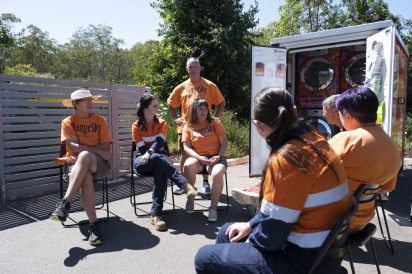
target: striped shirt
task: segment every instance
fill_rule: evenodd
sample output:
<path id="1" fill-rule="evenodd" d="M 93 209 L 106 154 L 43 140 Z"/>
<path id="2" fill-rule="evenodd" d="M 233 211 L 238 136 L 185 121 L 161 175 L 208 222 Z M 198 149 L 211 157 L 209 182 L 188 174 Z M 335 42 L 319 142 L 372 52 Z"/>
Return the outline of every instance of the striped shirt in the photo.
<path id="1" fill-rule="evenodd" d="M 294 139 L 286 143 L 297 147 L 302 153 L 297 159 L 306 158 L 310 164 L 309 171 L 306 173 L 298 169 L 288 160 L 277 152 L 272 157 L 271 165 L 267 168 L 265 179 L 263 183 L 263 198 L 260 209 L 260 213 L 250 221 L 253 231 L 250 236 L 250 241 L 258 247 L 268 250 L 280 249 L 283 244 L 290 242 L 302 248 L 317 248 L 321 246 L 333 226 L 348 210 L 349 192 L 344 169 L 339 160 L 324 138 L 313 132 L 309 132 L 304 135 L 319 150 L 328 158 L 328 163 L 320 158 L 314 150 L 301 141 Z M 275 246 L 267 247 L 266 242 L 270 245 L 276 241 L 280 242 Z M 264 233 L 270 241 L 262 241 Z M 272 231 L 268 236 L 268 228 Z"/>

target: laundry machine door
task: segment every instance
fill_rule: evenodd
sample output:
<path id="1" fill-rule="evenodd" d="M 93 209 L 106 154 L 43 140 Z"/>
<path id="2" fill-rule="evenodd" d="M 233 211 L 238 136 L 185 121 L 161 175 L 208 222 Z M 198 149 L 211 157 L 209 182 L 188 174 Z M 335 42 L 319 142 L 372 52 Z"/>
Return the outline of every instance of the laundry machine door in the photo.
<path id="1" fill-rule="evenodd" d="M 346 82 L 352 87 L 357 87 L 355 86 L 363 85 L 365 77 L 366 57 L 366 53 L 361 53 L 351 58 L 346 67 L 344 73 Z"/>
<path id="2" fill-rule="evenodd" d="M 301 81 L 305 86 L 309 90 L 314 92 L 318 91 L 323 90 L 330 85 L 334 77 L 335 71 L 334 73 L 334 68 L 330 61 L 324 58 L 315 58 L 308 61 L 303 68 L 300 75 Z"/>
<path id="3" fill-rule="evenodd" d="M 314 127 L 320 131 L 325 138 L 330 139 L 333 135 L 333 131 L 331 126 L 323 119 L 319 117 L 313 117 L 306 119 L 306 122 Z"/>

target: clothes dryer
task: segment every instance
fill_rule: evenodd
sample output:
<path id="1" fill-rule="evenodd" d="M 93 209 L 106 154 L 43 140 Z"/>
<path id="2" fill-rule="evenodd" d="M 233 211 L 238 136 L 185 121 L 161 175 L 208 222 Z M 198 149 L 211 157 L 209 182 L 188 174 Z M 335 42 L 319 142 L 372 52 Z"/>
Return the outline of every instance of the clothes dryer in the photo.
<path id="1" fill-rule="evenodd" d="M 336 126 L 329 124 L 323 116 L 323 110 L 321 109 L 299 109 L 298 111 L 299 119 L 311 125 L 319 131 L 325 138 L 329 139 L 334 135 L 340 131 L 340 129 Z"/>
<path id="2" fill-rule="evenodd" d="M 340 50 L 339 48 L 331 48 L 327 49 L 324 49 L 298 53 L 296 57 L 297 70 L 296 85 L 296 97 L 295 95 L 296 105 L 299 108 L 322 108 L 322 102 L 325 98 L 338 92 L 339 86 L 339 66 L 340 60 L 339 56 Z"/>
<path id="3" fill-rule="evenodd" d="M 365 77 L 366 61 L 366 43 L 361 45 L 355 45 L 341 48 L 340 61 L 340 70 L 339 89 L 339 93 L 340 93 L 350 88 L 364 84 Z"/>

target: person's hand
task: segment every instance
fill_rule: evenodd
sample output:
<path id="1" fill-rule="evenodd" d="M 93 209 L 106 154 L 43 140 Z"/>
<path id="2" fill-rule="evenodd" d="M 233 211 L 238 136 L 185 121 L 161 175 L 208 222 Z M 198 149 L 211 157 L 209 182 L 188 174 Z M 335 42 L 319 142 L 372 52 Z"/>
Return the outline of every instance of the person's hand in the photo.
<path id="1" fill-rule="evenodd" d="M 77 158 L 73 156 L 70 156 L 67 162 L 67 164 L 74 164 L 77 160 Z"/>
<path id="2" fill-rule="evenodd" d="M 198 162 L 202 165 L 206 165 L 207 166 L 211 165 L 211 161 L 205 156 L 200 156 L 197 158 Z"/>
<path id="3" fill-rule="evenodd" d="M 175 123 L 179 125 L 179 126 L 183 126 L 184 124 L 184 123 L 182 119 L 183 118 L 177 117 L 179 118 L 174 119 Z"/>
<path id="4" fill-rule="evenodd" d="M 217 163 L 221 160 L 220 155 L 217 155 L 213 156 L 213 157 L 208 160 L 210 160 L 210 164 L 211 166 L 216 164 Z"/>
<path id="5" fill-rule="evenodd" d="M 231 242 L 237 242 L 248 236 L 252 231 L 252 229 L 249 223 L 247 222 L 241 222 L 239 223 L 235 223 L 229 226 L 227 230 L 226 229 L 226 234 Z"/>
<path id="6" fill-rule="evenodd" d="M 140 164 L 143 165 L 147 164 L 149 160 L 150 156 L 151 155 L 147 152 L 142 156 L 140 158 Z"/>

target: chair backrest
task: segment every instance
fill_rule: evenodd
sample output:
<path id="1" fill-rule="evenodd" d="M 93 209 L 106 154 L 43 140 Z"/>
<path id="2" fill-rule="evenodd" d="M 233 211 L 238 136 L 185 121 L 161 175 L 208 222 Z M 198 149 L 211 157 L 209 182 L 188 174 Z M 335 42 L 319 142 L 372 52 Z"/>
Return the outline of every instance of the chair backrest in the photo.
<path id="1" fill-rule="evenodd" d="M 344 216 L 339 219 L 333 227 L 325 240 L 319 250 L 308 273 L 313 273 L 320 264 L 324 258 L 327 253 L 333 248 L 338 247 L 343 247 L 346 241 L 348 233 L 349 226 L 351 222 L 352 217 L 357 210 L 358 204 L 353 196 L 351 196 L 350 201 L 350 207 L 348 211 Z"/>
<path id="2" fill-rule="evenodd" d="M 367 203 L 371 201 L 374 201 L 381 188 L 379 184 L 363 184 L 358 187 L 353 195 L 358 203 Z"/>

